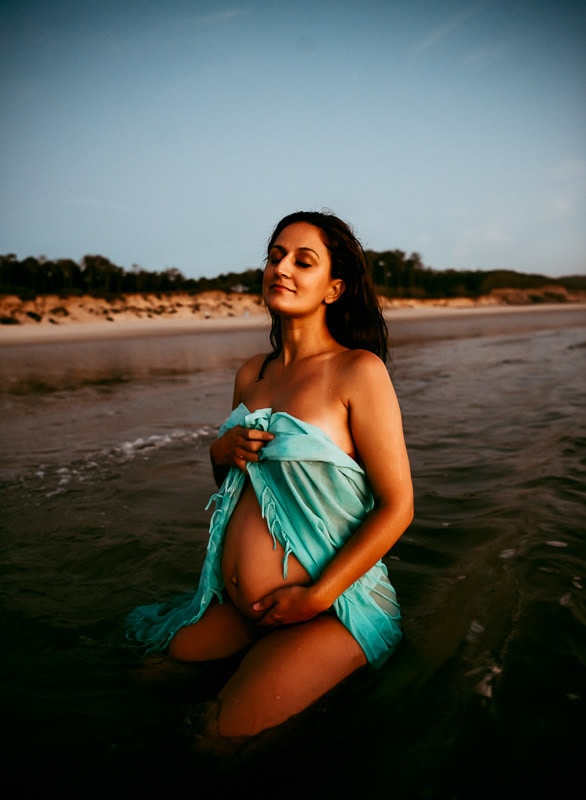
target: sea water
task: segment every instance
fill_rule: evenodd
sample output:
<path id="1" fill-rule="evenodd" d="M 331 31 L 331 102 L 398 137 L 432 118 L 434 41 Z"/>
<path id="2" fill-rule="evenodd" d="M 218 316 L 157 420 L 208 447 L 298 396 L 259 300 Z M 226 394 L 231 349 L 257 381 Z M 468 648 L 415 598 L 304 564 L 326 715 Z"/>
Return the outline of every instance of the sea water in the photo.
<path id="1" fill-rule="evenodd" d="M 75 797 L 95 790 L 171 791 L 185 786 L 197 796 L 212 784 L 217 795 L 246 789 L 260 797 L 373 795 L 395 798 L 565 797 L 582 774 L 586 693 L 585 587 L 586 581 L 586 309 L 561 307 L 490 313 L 464 312 L 411 318 L 406 313 L 388 316 L 394 352 L 391 372 L 401 405 L 415 488 L 415 521 L 385 559 L 402 608 L 405 638 L 396 654 L 381 670 L 356 676 L 258 751 L 247 750 L 214 760 L 197 753 L 192 746 L 201 710 L 225 679 L 229 665 L 214 664 L 175 670 L 156 682 L 146 679 L 141 659 L 124 645 L 123 620 L 135 605 L 166 598 L 195 585 L 205 552 L 209 514 L 204 508 L 214 488 L 207 449 L 230 410 L 234 371 L 244 358 L 267 347 L 267 329 L 250 329 L 56 343 L 0 344 L 0 588 L 2 616 L 0 785 L 13 793 L 41 785 Z"/>

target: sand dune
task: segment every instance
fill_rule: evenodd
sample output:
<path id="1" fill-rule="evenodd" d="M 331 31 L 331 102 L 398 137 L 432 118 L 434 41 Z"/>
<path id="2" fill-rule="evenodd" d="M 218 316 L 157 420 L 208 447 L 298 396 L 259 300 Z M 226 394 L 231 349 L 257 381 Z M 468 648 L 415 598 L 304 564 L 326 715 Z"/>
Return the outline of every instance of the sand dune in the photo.
<path id="1" fill-rule="evenodd" d="M 255 295 L 211 291 L 195 295 L 180 293 L 170 295 L 146 294 L 128 294 L 109 299 L 87 296 L 63 298 L 55 295 L 38 296 L 34 299 L 23 300 L 14 295 L 0 296 L 0 317 L 6 326 L 10 318 L 18 324 L 45 325 L 66 325 L 92 322 L 114 323 L 140 320 L 185 319 L 205 319 L 265 314 L 260 298 Z"/>
<path id="2" fill-rule="evenodd" d="M 0 295 L 0 342 L 36 341 L 118 335 L 138 335 L 148 331 L 162 333 L 193 328 L 215 328 L 237 324 L 245 327 L 268 324 L 269 318 L 259 295 L 233 292 L 210 291 L 197 294 L 177 293 L 168 295 L 158 294 L 129 294 L 110 299 L 88 296 L 64 298 L 54 295 L 39 296 L 34 299 L 24 300 L 15 295 Z M 554 308 L 561 303 L 586 303 L 586 295 L 571 295 L 558 287 L 553 287 L 549 292 L 545 288 L 538 297 L 535 291 L 501 290 L 476 300 L 468 298 L 456 298 L 429 300 L 381 298 L 385 316 L 398 312 L 435 314 L 443 310 L 473 309 L 542 308 L 544 303 L 551 303 Z"/>

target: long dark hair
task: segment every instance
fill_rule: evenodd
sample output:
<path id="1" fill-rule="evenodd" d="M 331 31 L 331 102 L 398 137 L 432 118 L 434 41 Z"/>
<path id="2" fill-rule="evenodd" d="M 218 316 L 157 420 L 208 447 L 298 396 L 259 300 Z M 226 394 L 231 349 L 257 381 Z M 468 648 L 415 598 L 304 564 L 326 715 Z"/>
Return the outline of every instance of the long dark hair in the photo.
<path id="1" fill-rule="evenodd" d="M 330 254 L 332 278 L 344 280 L 345 289 L 339 298 L 326 307 L 326 323 L 329 331 L 337 342 L 350 349 L 364 349 L 374 353 L 386 364 L 389 359 L 388 329 L 367 268 L 366 257 L 362 246 L 349 225 L 329 211 L 297 211 L 282 218 L 277 224 L 268 242 L 266 261 L 276 239 L 285 228 L 294 223 L 305 222 L 321 230 L 323 242 Z M 264 362 L 258 378 L 262 377 L 267 363 L 278 356 L 282 348 L 281 318 L 271 313 L 270 342 L 274 350 Z"/>

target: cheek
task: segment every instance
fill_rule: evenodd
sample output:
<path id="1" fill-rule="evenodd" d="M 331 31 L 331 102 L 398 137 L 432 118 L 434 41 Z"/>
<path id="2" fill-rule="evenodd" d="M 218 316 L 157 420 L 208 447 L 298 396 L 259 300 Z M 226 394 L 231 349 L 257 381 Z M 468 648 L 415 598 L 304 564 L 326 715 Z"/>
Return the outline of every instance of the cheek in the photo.
<path id="1" fill-rule="evenodd" d="M 269 286 L 274 277 L 273 271 L 270 267 L 266 267 L 263 272 L 262 283 L 262 294 L 265 298 L 268 291 Z"/>

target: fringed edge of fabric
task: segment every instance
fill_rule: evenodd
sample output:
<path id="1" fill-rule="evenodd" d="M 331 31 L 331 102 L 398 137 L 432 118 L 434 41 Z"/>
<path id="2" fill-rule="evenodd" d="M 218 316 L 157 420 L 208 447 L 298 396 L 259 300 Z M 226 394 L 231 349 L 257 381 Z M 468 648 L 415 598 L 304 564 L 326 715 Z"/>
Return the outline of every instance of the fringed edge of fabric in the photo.
<path id="1" fill-rule="evenodd" d="M 267 523 L 268 528 L 273 541 L 273 549 L 276 549 L 278 540 L 284 548 L 284 554 L 282 562 L 283 568 L 283 578 L 286 579 L 288 574 L 288 563 L 289 557 L 292 552 L 289 536 L 278 518 L 275 501 L 268 486 L 264 486 L 260 499 L 261 513 L 263 518 Z"/>

